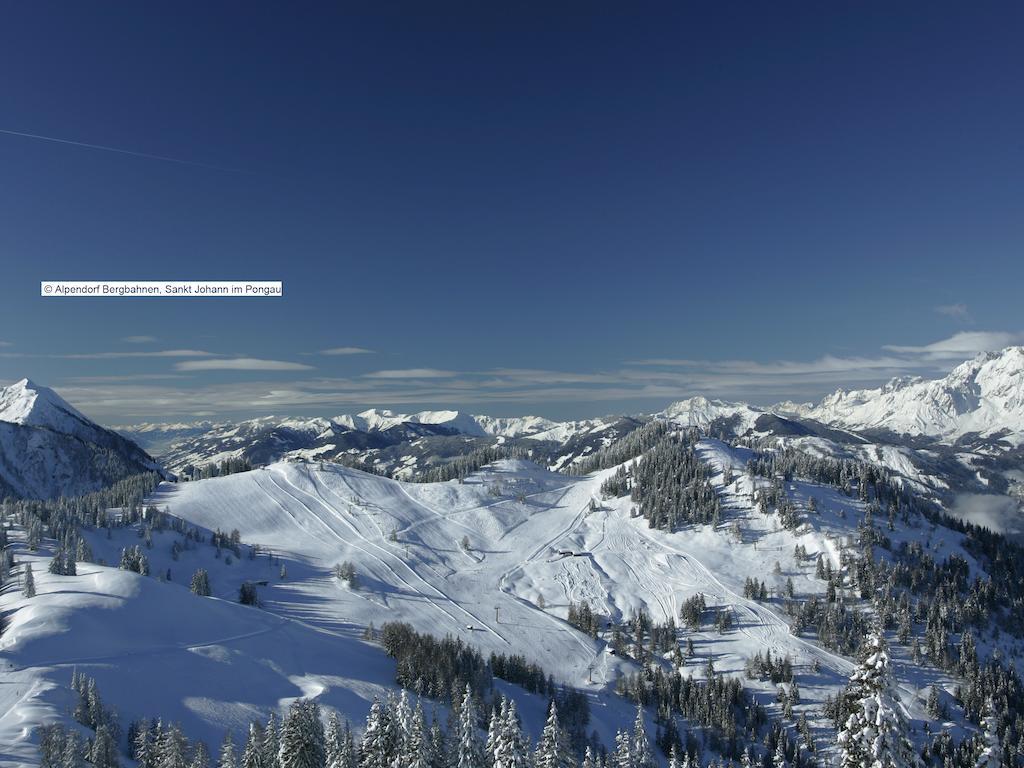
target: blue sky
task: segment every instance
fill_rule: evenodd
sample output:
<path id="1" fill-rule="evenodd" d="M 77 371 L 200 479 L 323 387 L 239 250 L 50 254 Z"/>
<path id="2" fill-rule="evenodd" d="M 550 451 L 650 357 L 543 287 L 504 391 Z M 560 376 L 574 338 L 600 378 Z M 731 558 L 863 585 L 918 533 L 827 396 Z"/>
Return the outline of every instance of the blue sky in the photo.
<path id="1" fill-rule="evenodd" d="M 568 417 L 658 408 L 670 400 L 698 393 L 762 403 L 815 397 L 838 386 L 877 383 L 897 373 L 938 373 L 978 350 L 1020 342 L 1024 179 L 1024 7 L 1017 3 L 562 4 L 396 3 L 386 9 L 342 4 L 126 4 L 102 13 L 85 4 L 39 2 L 10 8 L 0 33 L 0 130 L 96 145 L 105 150 L 0 132 L 0 382 L 31 375 L 106 423 L 271 413 L 328 414 L 368 407 L 461 407 L 480 412 Z M 272 300 L 43 300 L 37 285 L 47 279 L 282 279 L 286 297 Z M 321 354 L 348 346 L 370 352 Z"/>

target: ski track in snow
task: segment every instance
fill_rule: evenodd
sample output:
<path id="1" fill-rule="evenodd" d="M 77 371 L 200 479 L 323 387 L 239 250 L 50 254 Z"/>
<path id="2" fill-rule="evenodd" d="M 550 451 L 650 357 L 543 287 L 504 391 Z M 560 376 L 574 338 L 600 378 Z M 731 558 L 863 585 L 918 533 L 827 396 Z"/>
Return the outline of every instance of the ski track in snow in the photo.
<path id="1" fill-rule="evenodd" d="M 396 555 L 387 551 L 366 538 L 336 510 L 324 501 L 301 489 L 292 482 L 285 473 L 278 471 L 281 479 L 297 493 L 310 497 L 346 526 L 363 542 L 396 561 L 418 581 L 474 621 L 481 623 L 478 618 L 446 595 L 439 589 L 425 580 Z M 282 487 L 274 476 L 275 469 L 271 468 L 269 472 L 275 484 L 309 512 L 314 517 L 321 520 L 326 528 L 337 538 L 344 543 L 360 551 L 384 567 L 412 593 L 422 594 L 423 598 L 459 626 L 460 621 L 454 614 L 430 596 L 415 588 L 412 583 L 401 575 L 383 558 L 354 542 L 346 540 L 330 526 L 301 498 Z M 510 642 L 491 627 L 484 625 L 490 632 L 507 644 Z"/>

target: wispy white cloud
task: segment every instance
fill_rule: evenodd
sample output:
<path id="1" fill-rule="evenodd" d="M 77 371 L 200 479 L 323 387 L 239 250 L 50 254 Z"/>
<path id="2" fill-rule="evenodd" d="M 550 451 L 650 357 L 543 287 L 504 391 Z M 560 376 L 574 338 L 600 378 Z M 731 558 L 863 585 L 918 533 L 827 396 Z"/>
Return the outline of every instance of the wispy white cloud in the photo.
<path id="1" fill-rule="evenodd" d="M 313 370 L 312 366 L 294 362 L 248 358 L 216 358 L 218 359 L 184 361 L 175 364 L 175 369 L 179 371 L 211 371 L 215 370 L 236 371 L 288 371 Z"/>
<path id="2" fill-rule="evenodd" d="M 898 369 L 906 365 L 906 360 L 895 356 L 873 357 L 854 357 L 846 358 L 827 355 L 815 360 L 807 361 L 785 361 L 761 362 L 745 360 L 708 360 L 657 358 L 629 361 L 626 365 L 699 369 L 700 371 L 738 374 L 778 376 L 799 376 L 841 374 L 856 372 Z"/>
<path id="3" fill-rule="evenodd" d="M 365 375 L 366 378 L 375 379 L 425 379 L 448 378 L 458 376 L 457 372 L 427 368 L 413 368 L 411 369 L 404 369 L 382 370 L 369 373 Z"/>
<path id="4" fill-rule="evenodd" d="M 11 342 L 0 340 L 0 347 L 9 347 L 13 346 L 13 343 Z"/>
<path id="5" fill-rule="evenodd" d="M 121 339 L 122 342 L 133 344 L 139 344 L 154 343 L 157 341 L 156 337 L 145 335 L 137 335 L 133 336 L 126 336 Z"/>
<path id="6" fill-rule="evenodd" d="M 172 350 L 148 351 L 137 351 L 129 352 L 121 351 L 63 354 L 46 356 L 64 359 L 110 359 L 133 358 L 201 358 L 216 357 L 217 353 L 200 350 L 182 349 L 170 349 Z"/>
<path id="7" fill-rule="evenodd" d="M 40 353 L 8 352 L 0 353 L 0 357 L 17 358 L 32 358 L 70 360 L 93 360 L 116 359 L 145 358 L 200 358 L 217 357 L 218 353 L 200 350 L 180 349 L 172 349 L 170 350 L 148 351 L 112 351 L 77 353 Z"/>
<path id="8" fill-rule="evenodd" d="M 888 345 L 883 348 L 887 351 L 931 361 L 961 360 L 984 352 L 997 350 L 1010 346 L 1024 343 L 1024 332 L 964 331 L 943 340 L 922 346 L 908 346 Z"/>
<path id="9" fill-rule="evenodd" d="M 345 346 L 341 347 L 338 347 L 320 350 L 319 354 L 329 356 L 342 356 L 366 354 L 373 354 L 374 350 L 353 346 Z"/>
<path id="10" fill-rule="evenodd" d="M 940 305 L 933 309 L 939 314 L 953 318 L 965 322 L 971 320 L 971 315 L 968 306 L 963 303 L 956 303 L 952 304 Z"/>
<path id="11" fill-rule="evenodd" d="M 97 384 L 119 382 L 150 381 L 155 381 L 179 379 L 185 379 L 189 377 L 179 374 L 165 373 L 159 374 L 133 374 L 101 376 L 85 376 L 71 377 L 65 380 L 67 383 L 76 385 L 89 384 Z"/>

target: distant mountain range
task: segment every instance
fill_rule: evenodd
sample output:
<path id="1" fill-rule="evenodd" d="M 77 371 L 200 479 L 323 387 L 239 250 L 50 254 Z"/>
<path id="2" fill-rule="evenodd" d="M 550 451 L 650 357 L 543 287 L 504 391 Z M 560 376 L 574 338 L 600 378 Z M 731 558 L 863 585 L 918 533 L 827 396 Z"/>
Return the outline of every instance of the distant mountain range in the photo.
<path id="1" fill-rule="evenodd" d="M 839 390 L 816 403 L 782 403 L 766 408 L 699 397 L 678 401 L 656 414 L 605 417 L 561 422 L 537 416 L 499 418 L 450 410 L 431 410 L 408 414 L 376 409 L 330 418 L 282 418 L 270 416 L 236 422 L 148 423 L 104 428 L 96 425 L 53 392 L 26 379 L 0 391 L 0 495 L 45 498 L 91 491 L 129 474 L 157 466 L 147 450 L 171 471 L 182 474 L 229 459 L 242 459 L 258 467 L 283 459 L 331 460 L 358 464 L 394 476 L 411 478 L 426 469 L 479 448 L 496 446 L 517 447 L 540 463 L 559 470 L 617 440 L 653 418 L 702 429 L 706 433 L 756 437 L 821 438 L 835 445 L 929 443 L 944 457 L 944 447 L 978 451 L 983 457 L 1021 451 L 1024 443 L 1024 347 L 1011 347 L 966 361 L 941 379 L 898 378 L 875 390 Z"/>
<path id="2" fill-rule="evenodd" d="M 913 437 L 946 444 L 1012 450 L 1024 443 L 1024 347 L 1011 347 L 999 352 L 984 354 L 961 365 L 944 378 L 929 381 L 918 378 L 895 379 L 877 390 L 837 391 L 816 404 L 781 403 L 767 408 L 696 397 L 673 403 L 659 413 L 560 422 L 537 416 L 498 418 L 449 410 L 406 413 L 373 409 L 354 415 L 306 419 L 268 417 L 227 423 L 145 424 L 114 427 L 118 431 L 155 453 L 175 472 L 231 458 L 243 458 L 258 466 L 284 458 L 336 459 L 359 456 L 388 474 L 411 475 L 420 469 L 477 447 L 499 443 L 520 444 L 533 451 L 541 462 L 559 469 L 654 418 L 736 436 L 819 436 L 842 443 L 871 441 L 900 442 Z"/>

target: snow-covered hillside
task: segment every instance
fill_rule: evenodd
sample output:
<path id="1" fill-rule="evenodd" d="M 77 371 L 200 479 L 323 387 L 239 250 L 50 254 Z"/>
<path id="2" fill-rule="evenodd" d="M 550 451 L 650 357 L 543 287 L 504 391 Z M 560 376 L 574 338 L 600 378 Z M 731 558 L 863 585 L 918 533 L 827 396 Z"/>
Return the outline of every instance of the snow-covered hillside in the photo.
<path id="1" fill-rule="evenodd" d="M 866 505 L 827 486 L 795 480 L 785 490 L 807 521 L 790 531 L 750 502 L 763 483 L 745 472 L 751 452 L 708 439 L 696 447 L 725 509 L 723 524 L 664 533 L 633 514 L 630 498 L 603 498 L 599 488 L 615 469 L 575 478 L 549 472 L 526 461 L 504 461 L 459 483 L 407 484 L 330 464 L 282 463 L 221 478 L 160 486 L 149 502 L 204 531 L 237 529 L 245 545 L 240 559 L 206 544 L 187 543 L 173 530 L 150 530 L 149 578 L 88 564 L 74 577 L 42 575 L 37 597 L 26 600 L 8 590 L 1 603 L 14 619 L 0 642 L 8 662 L 0 738 L 12 764 L 31 759 L 30 725 L 59 717 L 69 701 L 66 680 L 74 667 L 97 679 L 107 700 L 127 716 L 158 715 L 180 721 L 198 736 L 216 742 L 220 733 L 264 716 L 298 696 L 311 696 L 358 722 L 370 700 L 392 684 L 392 662 L 357 639 L 365 626 L 399 619 L 437 637 L 455 635 L 485 652 L 522 654 L 559 680 L 589 693 L 596 729 L 606 741 L 632 717 L 629 703 L 613 693 L 618 680 L 638 669 L 631 659 L 610 653 L 612 634 L 603 629 L 592 638 L 566 622 L 570 605 L 585 602 L 617 627 L 644 612 L 656 622 L 677 619 L 686 600 L 702 595 L 708 611 L 732 616 L 724 631 L 709 624 L 685 632 L 696 654 L 683 665 L 683 673 L 701 679 L 710 660 L 717 672 L 744 677 L 747 662 L 758 652 L 791 659 L 802 696 L 795 712 L 806 714 L 816 734 L 829 738 L 819 707 L 845 683 L 853 662 L 792 631 L 781 596 L 789 588 L 802 599 L 825 596 L 825 584 L 814 573 L 818 559 L 839 570 L 851 520 L 862 516 Z M 937 669 L 913 671 L 903 651 L 897 665 L 902 703 L 911 717 L 925 719 L 922 685 L 953 686 Z M 135 527 L 86 532 L 95 560 L 115 563 L 123 548 L 142 543 Z M 214 598 L 196 597 L 183 586 L 198 567 L 208 569 Z M 775 683 L 751 679 L 744 684 L 764 705 L 777 712 Z M 244 581 L 256 582 L 263 610 L 232 604 Z M 931 528 L 928 545 L 941 552 L 958 550 L 959 535 Z M 749 579 L 763 580 L 778 598 L 758 601 L 744 596 Z M 539 728 L 544 701 L 524 697 L 527 723 Z M 352 588 L 331 573 L 342 561 L 354 564 L 358 583 Z M 920 530 L 907 528 L 891 534 L 894 544 L 920 539 Z M 44 571 L 45 558 L 35 557 L 36 573 Z M 815 514 L 805 512 L 813 496 Z"/>
<path id="2" fill-rule="evenodd" d="M 157 465 L 150 457 L 129 440 L 90 421 L 52 390 L 24 379 L 8 387 L 0 389 L 0 496 L 43 499 L 77 495 L 97 490 L 131 474 L 156 469 Z"/>

